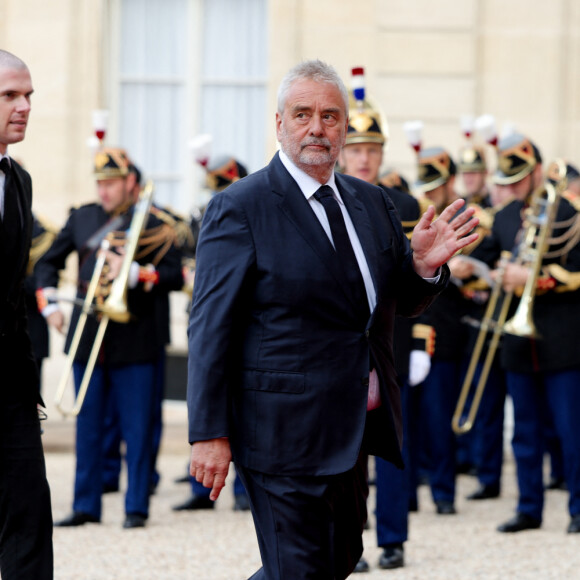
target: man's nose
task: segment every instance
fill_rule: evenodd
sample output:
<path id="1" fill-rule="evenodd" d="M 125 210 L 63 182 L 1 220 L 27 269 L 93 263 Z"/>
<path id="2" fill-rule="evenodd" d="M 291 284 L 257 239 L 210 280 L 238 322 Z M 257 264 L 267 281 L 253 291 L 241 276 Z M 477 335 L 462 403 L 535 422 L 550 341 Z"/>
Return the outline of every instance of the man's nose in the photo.
<path id="1" fill-rule="evenodd" d="M 29 100 L 26 96 L 22 96 L 18 98 L 16 108 L 18 112 L 29 112 L 31 108 L 31 104 Z"/>
<path id="2" fill-rule="evenodd" d="M 318 136 L 322 136 L 324 133 L 324 129 L 322 121 L 319 116 L 313 115 L 311 120 L 310 127 L 310 131 L 311 135 Z"/>

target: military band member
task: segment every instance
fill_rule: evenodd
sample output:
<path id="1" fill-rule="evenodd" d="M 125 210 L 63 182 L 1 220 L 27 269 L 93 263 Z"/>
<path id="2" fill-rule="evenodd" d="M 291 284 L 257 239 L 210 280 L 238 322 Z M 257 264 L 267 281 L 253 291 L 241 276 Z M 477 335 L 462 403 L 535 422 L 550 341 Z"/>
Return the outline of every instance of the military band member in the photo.
<path id="1" fill-rule="evenodd" d="M 503 458 L 503 432 L 505 397 L 506 393 L 505 378 L 496 353 L 491 366 L 472 431 L 468 434 L 459 435 L 458 443 L 465 439 L 471 463 L 475 469 L 479 484 L 477 489 L 468 496 L 468 500 L 480 500 L 497 498 L 500 493 Z M 480 240 L 490 231 L 494 214 L 501 206 L 493 207 L 492 200 L 487 188 L 487 166 L 485 152 L 482 146 L 469 142 L 459 153 L 458 172 L 463 180 L 464 194 L 469 204 L 478 206 L 477 214 L 480 220 Z M 449 262 L 455 278 L 464 282 L 459 288 L 468 302 L 468 317 L 472 324 L 469 328 L 469 339 L 465 355 L 465 369 L 470 364 L 480 327 L 473 326 L 483 319 L 489 294 L 487 283 L 481 279 L 470 278 L 470 266 L 465 272 L 463 259 L 459 255 Z M 480 378 L 487 350 L 483 348 L 474 374 L 470 393 L 472 394 Z M 472 246 L 471 253 L 475 252 L 476 248 Z M 470 399 L 466 409 L 471 405 Z"/>
<path id="2" fill-rule="evenodd" d="M 430 370 L 423 384 L 422 399 L 422 423 L 428 444 L 429 478 L 432 496 L 438 515 L 455 515 L 456 439 L 451 427 L 452 416 L 460 390 L 463 368 L 463 356 L 468 330 L 462 319 L 468 312 L 469 305 L 456 284 L 450 284 L 442 293 L 439 298 L 418 320 L 423 328 L 430 328 L 434 334 L 434 347 Z M 422 195 L 434 206 L 438 215 L 458 198 L 455 188 L 456 165 L 447 151 L 441 147 L 432 147 L 418 151 L 418 178 L 415 184 L 416 195 Z"/>
<path id="3" fill-rule="evenodd" d="M 580 247 L 574 234 L 579 224 L 578 213 L 570 195 L 564 193 L 559 201 L 554 227 L 548 226 L 548 251 L 534 253 L 542 266 L 531 292 L 534 298 L 532 315 L 539 337 L 504 334 L 501 355 L 502 364 L 506 371 L 507 388 L 514 405 L 514 433 L 512 442 L 517 468 L 519 498 L 515 516 L 498 527 L 499 532 L 509 533 L 541 527 L 544 498 L 543 473 L 544 439 L 544 411 L 547 404 L 563 448 L 565 477 L 570 493 L 568 508 L 571 519 L 567 532 L 580 533 L 580 426 L 577 415 L 580 408 L 580 369 L 578 345 L 580 341 Z M 524 245 L 525 233 L 530 232 L 526 209 L 532 201 L 532 193 L 543 181 L 540 153 L 532 141 L 522 134 L 516 133 L 499 142 L 498 168 L 493 180 L 502 189 L 508 190 L 514 200 L 496 214 L 491 234 L 481 243 L 476 254 L 491 265 L 498 261 L 503 250 L 524 258 L 531 242 Z M 533 262 L 528 259 L 522 263 L 514 259 L 506 263 L 502 283 L 505 290 L 520 294 L 531 274 Z M 517 296 L 512 302 L 512 314 L 518 302 Z"/>
<path id="4" fill-rule="evenodd" d="M 404 544 L 408 538 L 408 515 L 411 493 L 411 480 L 408 466 L 411 462 L 408 437 L 408 389 L 407 378 L 409 374 L 410 354 L 413 348 L 412 323 L 410 319 L 397 317 L 394 329 L 394 347 L 396 371 L 401 392 L 404 433 L 403 454 L 407 468 L 402 471 L 379 457 L 375 458 L 376 474 L 376 521 L 377 545 L 383 549 L 377 565 L 383 569 L 392 569 L 404 566 Z M 358 178 L 381 187 L 386 191 L 397 209 L 406 235 L 410 238 L 414 227 L 420 218 L 421 211 L 417 200 L 407 192 L 402 191 L 402 182 L 391 173 L 391 181 L 400 187 L 388 187 L 379 181 L 379 174 L 383 161 L 383 154 L 386 137 L 382 130 L 380 115 L 363 95 L 358 104 L 351 91 L 350 114 L 345 143 L 338 160 L 342 173 Z M 365 572 L 369 570 L 369 563 L 362 557 L 353 572 Z"/>
<path id="5" fill-rule="evenodd" d="M 155 390 L 152 425 L 152 450 L 150 492 L 154 494 L 161 477 L 157 467 L 157 461 L 163 429 L 162 410 L 165 387 L 166 347 L 171 342 L 170 329 L 170 310 L 169 293 L 156 293 L 156 311 L 158 326 L 158 335 L 163 337 L 155 367 Z M 118 492 L 122 461 L 121 447 L 122 441 L 119 419 L 112 404 L 106 416 L 105 436 L 103 442 L 104 458 L 103 481 L 103 493 Z M 185 271 L 185 264 L 194 253 L 195 237 L 188 221 L 169 209 L 160 206 L 154 202 L 149 212 L 161 223 L 169 227 L 163 229 L 164 244 L 172 243 L 182 252 L 182 266 Z M 135 185 L 132 199 L 136 202 L 144 184 L 141 170 L 132 162 L 128 170 L 135 175 Z"/>
<path id="6" fill-rule="evenodd" d="M 75 493 L 72 514 L 54 525 L 61 526 L 76 526 L 101 521 L 103 462 L 102 446 L 107 404 L 111 401 L 119 417 L 122 435 L 126 445 L 128 484 L 125 500 L 125 528 L 144 527 L 149 511 L 149 487 L 151 468 L 151 421 L 155 390 L 154 369 L 166 336 L 159 332 L 157 317 L 158 296 L 182 287 L 181 254 L 172 244 L 173 232 L 154 215 L 149 215 L 129 276 L 128 307 L 131 317 L 128 323 L 109 322 L 83 405 L 77 420 Z M 135 175 L 130 170 L 130 161 L 125 151 L 117 148 L 105 148 L 97 153 L 95 160 L 95 175 L 100 203 L 92 203 L 73 210 L 51 248 L 37 264 L 36 271 L 40 297 L 50 296 L 49 288 L 57 287 L 59 270 L 63 270 L 67 256 L 76 251 L 79 261 L 78 299 L 83 300 L 89 283 L 93 276 L 99 245 L 108 232 L 126 230 L 131 222 L 134 204 Z M 73 366 L 76 389 L 79 388 L 94 341 L 98 322 L 92 315 L 87 320 Z M 114 245 L 107 252 L 107 267 L 100 284 L 100 301 L 105 299 L 112 279 L 118 274 L 123 260 L 123 248 L 117 253 Z M 64 327 L 64 317 L 57 304 L 48 304 L 42 309 L 50 325 L 61 331 Z M 75 306 L 65 346 L 68 353 L 81 309 Z"/>
<path id="7" fill-rule="evenodd" d="M 485 152 L 482 146 L 470 144 L 460 151 L 457 169 L 463 185 L 463 194 L 467 202 L 475 204 L 483 208 L 488 209 L 492 207 L 492 203 L 487 186 L 487 166 Z"/>

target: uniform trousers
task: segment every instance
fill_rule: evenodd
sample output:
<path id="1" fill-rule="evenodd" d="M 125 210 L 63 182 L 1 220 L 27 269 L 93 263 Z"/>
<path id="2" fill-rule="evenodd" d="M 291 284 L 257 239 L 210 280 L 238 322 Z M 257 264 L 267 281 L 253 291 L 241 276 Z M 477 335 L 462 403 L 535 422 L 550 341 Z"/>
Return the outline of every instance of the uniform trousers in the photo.
<path id="1" fill-rule="evenodd" d="M 118 415 L 114 405 L 114 401 L 110 401 L 105 419 L 105 430 L 103 442 L 104 463 L 103 472 L 103 487 L 111 490 L 118 489 L 122 463 L 121 446 L 122 438 Z M 165 365 L 166 359 L 165 348 L 162 347 L 155 365 L 155 381 L 152 426 L 152 449 L 150 486 L 152 491 L 156 488 L 160 480 L 160 475 L 156 468 L 163 427 L 162 414 L 165 380 Z"/>
<path id="2" fill-rule="evenodd" d="M 500 487 L 503 458 L 503 440 L 504 412 L 506 392 L 505 375 L 498 365 L 494 363 L 490 370 L 473 428 L 474 435 L 473 442 L 473 456 L 479 481 L 483 486 Z M 474 389 L 482 372 L 483 363 L 477 365 L 473 381 Z"/>
<path id="3" fill-rule="evenodd" d="M 545 446 L 544 435 L 544 405 L 547 403 L 551 412 L 555 429 L 562 444 L 564 472 L 569 491 L 569 512 L 572 517 L 580 513 L 580 422 L 579 418 L 580 406 L 580 366 L 560 371 L 529 373 L 506 372 L 508 392 L 512 398 L 514 409 L 514 431 L 512 443 L 517 469 L 517 477 L 519 489 L 519 497 L 517 512 L 528 515 L 541 521 L 544 498 L 543 473 L 543 462 Z"/>
<path id="4" fill-rule="evenodd" d="M 429 460 L 430 470 L 429 475 L 432 497 L 435 502 L 445 501 L 454 502 L 455 492 L 456 460 L 455 462 L 456 440 L 451 425 L 452 418 L 460 391 L 462 372 L 462 360 L 432 360 L 430 372 L 424 382 L 422 397 L 422 417 L 425 424 L 429 447 Z"/>
<path id="5" fill-rule="evenodd" d="M 50 493 L 49 486 L 47 481 L 38 414 L 35 403 L 9 402 L 2 400 L 0 404 L 0 573 L 2 580 L 53 580 L 52 520 Z"/>
<path id="6" fill-rule="evenodd" d="M 239 467 L 238 471 L 248 494 L 262 560 L 262 568 L 252 576 L 253 580 L 343 580 L 352 572 L 363 552 L 362 534 L 367 517 L 366 501 L 368 496 L 367 467 L 367 455 L 361 453 L 355 466 L 346 473 L 329 476 L 280 476 L 270 475 Z"/>
<path id="7" fill-rule="evenodd" d="M 154 396 L 154 363 L 147 363 L 106 368 L 101 365 L 96 366 L 90 381 L 85 400 L 77 420 L 76 455 L 76 473 L 73 510 L 91 515 L 100 520 L 102 510 L 103 462 L 102 444 L 105 430 L 105 417 L 108 407 L 109 400 L 118 416 L 122 439 L 125 440 L 128 484 L 125 500 L 125 513 L 148 515 L 151 450 L 152 411 Z M 75 363 L 73 367 L 76 389 L 78 389 L 85 369 L 85 364 Z"/>
<path id="8" fill-rule="evenodd" d="M 408 515 L 411 496 L 411 488 L 409 430 L 409 411 L 410 387 L 404 383 L 401 390 L 402 413 L 404 434 L 403 441 L 403 456 L 406 466 L 404 470 L 399 469 L 392 464 L 379 457 L 375 458 L 376 476 L 376 523 L 377 545 L 381 547 L 403 544 L 408 538 Z"/>

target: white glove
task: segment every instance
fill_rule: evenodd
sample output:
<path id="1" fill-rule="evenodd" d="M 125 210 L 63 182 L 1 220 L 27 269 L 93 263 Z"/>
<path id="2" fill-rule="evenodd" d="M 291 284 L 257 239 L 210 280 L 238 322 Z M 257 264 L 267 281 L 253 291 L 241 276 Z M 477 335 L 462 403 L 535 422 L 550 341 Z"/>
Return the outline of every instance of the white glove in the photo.
<path id="1" fill-rule="evenodd" d="M 408 381 L 410 386 L 415 386 L 423 382 L 429 373 L 431 366 L 431 357 L 425 350 L 414 350 L 410 352 L 409 373 Z"/>

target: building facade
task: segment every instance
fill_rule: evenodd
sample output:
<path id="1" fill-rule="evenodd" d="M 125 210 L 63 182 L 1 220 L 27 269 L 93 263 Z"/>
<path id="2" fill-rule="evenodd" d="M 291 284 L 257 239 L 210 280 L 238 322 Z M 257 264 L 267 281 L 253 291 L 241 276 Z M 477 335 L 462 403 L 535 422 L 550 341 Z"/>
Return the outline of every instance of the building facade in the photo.
<path id="1" fill-rule="evenodd" d="M 30 65 L 34 83 L 33 110 L 26 141 L 10 148 L 34 176 L 35 210 L 57 225 L 64 223 L 69 207 L 95 198 L 88 138 L 92 136 L 91 112 L 97 108 L 111 111 L 106 143 L 125 146 L 145 175 L 155 180 L 158 201 L 185 213 L 204 202 L 203 173 L 194 163 L 188 148 L 189 139 L 203 132 L 213 135 L 212 155 L 232 154 L 252 171 L 264 164 L 276 149 L 274 125 L 277 86 L 284 73 L 299 60 L 317 57 L 334 65 L 348 84 L 352 66 L 365 66 L 367 88 L 388 119 L 390 137 L 386 163 L 414 180 L 414 153 L 405 140 L 403 122 L 420 118 L 424 123 L 424 145 L 441 145 L 456 153 L 464 142 L 459 126 L 460 115 L 493 113 L 500 127 L 509 122 L 536 141 L 547 161 L 559 155 L 580 164 L 580 2 L 571 0 L 393 0 L 118 0 L 0 0 L 0 47 L 16 53 Z"/>

